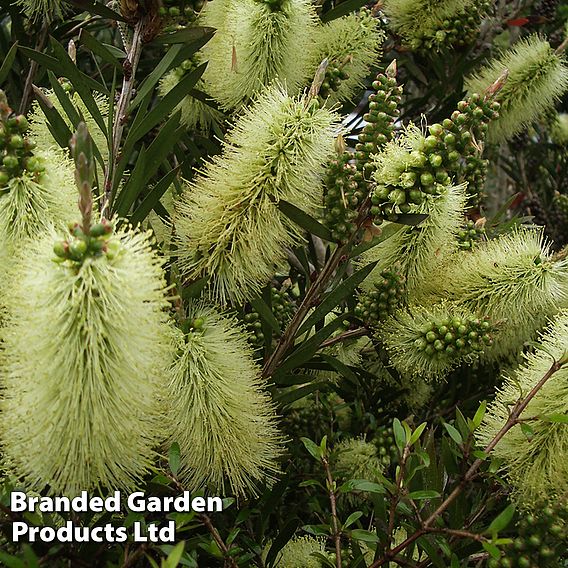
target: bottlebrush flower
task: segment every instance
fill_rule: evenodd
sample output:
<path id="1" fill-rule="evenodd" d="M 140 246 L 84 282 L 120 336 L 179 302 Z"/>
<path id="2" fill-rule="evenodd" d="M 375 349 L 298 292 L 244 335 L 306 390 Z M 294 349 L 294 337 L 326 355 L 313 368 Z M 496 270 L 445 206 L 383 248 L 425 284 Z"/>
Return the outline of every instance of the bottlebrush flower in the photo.
<path id="1" fill-rule="evenodd" d="M 308 68 L 311 38 L 314 32 L 316 17 L 310 0 L 278 0 L 274 2 L 251 0 L 222 1 L 206 4 L 201 13 L 200 20 L 203 25 L 214 27 L 217 31 L 214 37 L 202 48 L 203 58 L 209 62 L 203 77 L 209 93 L 227 110 L 240 107 L 275 80 L 286 85 L 290 93 L 297 92 L 309 77 Z"/>
<path id="2" fill-rule="evenodd" d="M 377 452 L 377 447 L 372 443 L 360 438 L 356 439 L 348 439 L 344 440 L 337 445 L 334 450 L 334 459 L 332 465 L 335 476 L 340 480 L 346 482 L 352 480 L 365 480 L 373 482 L 378 482 L 380 475 L 384 469 Z M 351 492 L 346 495 L 347 501 L 353 504 L 359 502 L 367 493 L 355 493 Z"/>
<path id="3" fill-rule="evenodd" d="M 18 285 L 5 293 L 8 318 L 3 334 L 4 346 L 3 364 L 0 373 L 3 395 L 0 405 L 0 437 L 3 457 L 12 470 L 30 489 L 58 494 L 74 495 L 81 491 L 102 487 L 132 491 L 153 462 L 163 423 L 157 397 L 163 390 L 160 384 L 171 361 L 170 331 L 165 321 L 165 283 L 160 260 L 151 247 L 148 235 L 122 229 L 108 239 L 90 237 L 88 250 L 82 237 L 70 242 L 68 253 L 81 261 L 63 260 L 59 244 L 54 248 L 55 231 L 27 245 L 16 270 Z M 90 230 L 93 236 L 100 226 L 96 225 Z M 91 246 L 100 252 L 90 254 Z"/>
<path id="4" fill-rule="evenodd" d="M 568 69 L 564 56 L 556 53 L 546 40 L 534 34 L 526 39 L 521 39 L 498 59 L 490 61 L 488 65 L 466 81 L 466 87 L 470 92 L 482 92 L 497 80 L 504 71 L 508 70 L 509 74 L 502 89 L 497 93 L 495 98 L 501 105 L 499 118 L 489 124 L 488 141 L 499 142 L 512 136 L 553 108 L 554 103 L 568 90 Z"/>
<path id="5" fill-rule="evenodd" d="M 565 423 L 548 421 L 546 417 L 553 415 L 567 416 L 568 410 L 568 368 L 564 367 L 548 380 L 529 403 L 521 415 L 521 419 L 541 417 L 525 423 L 531 429 L 525 434 L 519 424 L 514 425 L 494 448 L 491 454 L 503 461 L 502 467 L 513 485 L 516 498 L 524 506 L 529 508 L 542 501 L 554 502 L 556 498 L 565 496 L 568 490 L 568 430 Z M 515 371 L 505 376 L 505 380 L 494 401 L 489 406 L 484 419 L 476 434 L 479 443 L 486 446 L 507 422 L 511 406 L 522 396 L 526 396 L 544 376 L 553 363 L 553 358 L 559 360 L 566 355 L 568 343 L 568 312 L 564 311 L 558 315 L 539 341 L 539 346 L 534 353 L 526 354 L 524 363 Z"/>
<path id="6" fill-rule="evenodd" d="M 397 371 L 410 377 L 416 376 L 425 379 L 435 379 L 442 378 L 463 361 L 474 361 L 480 353 L 492 345 L 494 328 L 487 318 L 481 319 L 471 312 L 454 304 L 444 302 L 436 305 L 427 307 L 415 305 L 400 310 L 384 322 L 378 334 L 390 355 L 390 359 Z"/>
<path id="7" fill-rule="evenodd" d="M 434 48 L 438 49 L 447 45 L 466 45 L 474 39 L 478 32 L 480 23 L 490 5 L 487 0 L 385 0 L 383 9 L 388 19 L 390 27 L 402 38 L 403 42 L 413 49 L 427 50 Z"/>
<path id="8" fill-rule="evenodd" d="M 307 536 L 302 537 L 295 537 L 286 544 L 279 553 L 275 565 L 276 568 L 297 568 L 301 566 L 303 568 L 322 568 L 323 564 L 321 560 L 313 554 L 318 553 L 327 556 L 325 548 L 325 540 Z"/>
<path id="9" fill-rule="evenodd" d="M 551 138 L 554 143 L 560 145 L 568 145 L 568 113 L 559 113 L 557 116 L 555 121 L 552 126 L 551 131 Z"/>
<path id="10" fill-rule="evenodd" d="M 189 307 L 187 332 L 178 345 L 178 356 L 171 369 L 167 398 L 170 440 L 179 444 L 181 459 L 180 479 L 193 491 L 204 489 L 225 494 L 227 485 L 234 495 L 256 494 L 260 483 L 271 483 L 279 471 L 278 460 L 282 453 L 281 438 L 276 425 L 276 416 L 264 383 L 260 378 L 260 369 L 253 361 L 253 353 L 241 328 L 236 319 L 222 316 L 209 307 L 198 305 Z"/>
<path id="11" fill-rule="evenodd" d="M 313 211 L 322 201 L 321 179 L 326 161 L 332 153 L 335 134 L 335 114 L 325 109 L 320 109 L 315 101 L 308 103 L 305 98 L 291 98 L 280 87 L 273 87 L 262 94 L 256 103 L 239 120 L 226 138 L 221 156 L 214 157 L 181 198 L 178 204 L 176 222 L 179 264 L 186 277 L 197 278 L 208 273 L 213 297 L 223 304 L 232 301 L 238 304 L 254 296 L 274 273 L 274 266 L 285 259 L 284 248 L 297 241 L 302 231 L 279 211 L 277 203 L 283 199 L 306 211 Z"/>
<path id="12" fill-rule="evenodd" d="M 438 285 L 439 296 L 454 301 L 476 313 L 482 313 L 488 316 L 495 322 L 503 322 L 496 336 L 494 347 L 482 357 L 489 360 L 517 355 L 524 343 L 534 339 L 538 331 L 568 300 L 568 261 L 552 255 L 549 244 L 544 241 L 542 230 L 523 229 L 480 244 L 471 252 L 461 252 L 453 258 L 434 280 Z"/>
<path id="13" fill-rule="evenodd" d="M 71 161 L 59 151 L 34 151 L 34 157 L 41 169 L 40 174 L 24 171 L 21 176 L 11 178 L 0 195 L 0 248 L 6 255 L 13 255 L 28 239 L 37 237 L 48 230 L 51 225 L 61 225 L 75 214 L 77 197 Z"/>
<path id="14" fill-rule="evenodd" d="M 381 46 L 385 38 L 384 33 L 378 28 L 378 21 L 367 9 L 334 20 L 317 28 L 315 32 L 311 52 L 310 75 L 314 75 L 322 61 L 327 58 L 329 62 L 324 83 L 320 92 L 324 96 L 329 93 L 328 105 L 351 100 L 363 86 L 363 81 L 369 74 L 371 68 L 379 59 Z"/>
<path id="15" fill-rule="evenodd" d="M 19 0 L 15 3 L 22 7 L 26 16 L 33 20 L 39 20 L 41 19 L 51 21 L 56 18 L 61 18 L 66 10 L 66 3 L 62 0 Z"/>
<path id="16" fill-rule="evenodd" d="M 364 282 L 363 287 L 366 291 L 374 289 L 375 283 L 383 280 L 382 272 L 398 264 L 400 274 L 404 275 L 407 297 L 423 294 L 421 289 L 436 266 L 456 249 L 456 236 L 462 224 L 466 201 L 465 185 L 445 187 L 440 195 L 425 197 L 421 204 L 412 206 L 411 212 L 428 214 L 427 218 L 417 227 L 408 226 L 403 228 L 392 236 L 363 254 L 361 262 L 366 264 L 379 260 L 378 264 Z M 386 222 L 382 227 L 385 229 L 390 225 Z"/>

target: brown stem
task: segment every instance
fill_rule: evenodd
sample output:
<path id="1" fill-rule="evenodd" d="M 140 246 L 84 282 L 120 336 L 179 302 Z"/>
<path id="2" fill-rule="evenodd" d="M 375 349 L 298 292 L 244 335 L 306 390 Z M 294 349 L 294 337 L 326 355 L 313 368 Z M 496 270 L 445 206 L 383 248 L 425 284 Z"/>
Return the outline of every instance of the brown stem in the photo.
<path id="1" fill-rule="evenodd" d="M 478 458 L 470 467 L 462 477 L 459 483 L 450 494 L 430 516 L 425 521 L 422 527 L 400 544 L 393 549 L 386 552 L 383 557 L 373 563 L 369 568 L 377 568 L 385 564 L 391 560 L 398 554 L 423 535 L 432 531 L 431 526 L 447 509 L 463 491 L 476 475 L 478 470 L 484 462 L 484 459 Z M 547 381 L 557 372 L 562 368 L 566 362 L 564 359 L 561 361 L 554 361 L 550 368 L 528 394 L 525 398 L 519 399 L 513 407 L 507 421 L 504 425 L 484 449 L 484 454 L 489 454 L 503 438 L 511 428 L 517 424 L 520 416 L 534 397 Z"/>
<path id="2" fill-rule="evenodd" d="M 322 459 L 327 481 L 332 516 L 333 532 L 336 554 L 336 564 L 337 568 L 342 568 L 341 545 L 341 531 L 339 526 L 339 522 L 337 514 L 336 498 L 334 482 L 327 458 L 323 457 Z"/>
<path id="3" fill-rule="evenodd" d="M 38 69 L 39 65 L 37 61 L 33 60 L 30 65 L 26 79 L 21 101 L 20 100 L 19 114 L 26 114 L 30 103 L 34 79 Z M 49 31 L 49 25 L 47 21 L 43 24 L 35 49 L 37 51 L 42 51 L 46 43 Z"/>
<path id="4" fill-rule="evenodd" d="M 231 568 L 238 568 L 236 562 L 233 558 L 229 556 L 229 549 L 221 537 L 219 533 L 212 523 L 208 515 L 200 514 L 199 517 L 200 520 L 208 530 L 217 544 L 219 548 L 222 552 L 224 556 L 225 560 L 225 565 Z"/>
<path id="5" fill-rule="evenodd" d="M 320 294 L 324 291 L 326 286 L 344 257 L 346 256 L 352 244 L 359 229 L 367 217 L 370 204 L 369 197 L 361 206 L 356 223 L 357 229 L 352 235 L 348 242 L 342 245 L 338 246 L 322 269 L 313 283 L 308 290 L 301 304 L 278 342 L 276 347 L 264 365 L 262 374 L 264 378 L 270 377 L 278 366 L 283 357 L 292 345 L 294 340 L 295 335 L 310 310 L 318 301 Z"/>
<path id="6" fill-rule="evenodd" d="M 113 189 L 115 183 L 116 167 L 120 158 L 119 150 L 125 125 L 127 118 L 127 110 L 131 100 L 136 71 L 142 50 L 142 41 L 146 19 L 142 18 L 136 23 L 131 45 L 125 47 L 127 51 L 127 57 L 124 64 L 124 74 L 122 88 L 115 115 L 108 162 L 105 174 L 104 189 L 104 196 L 101 208 L 103 215 L 107 207 L 109 207 Z"/>
<path id="7" fill-rule="evenodd" d="M 136 548 L 136 549 L 132 554 L 128 554 L 128 547 L 125 551 L 125 558 L 121 568 L 129 568 L 135 565 L 140 559 L 144 554 L 148 547 L 148 544 L 143 544 Z"/>
<path id="8" fill-rule="evenodd" d="M 357 328 L 359 329 L 349 330 L 335 337 L 329 339 L 325 341 L 320 345 L 320 349 L 332 346 L 338 343 L 351 339 L 362 337 L 368 335 L 369 331 L 365 328 Z"/>
<path id="9" fill-rule="evenodd" d="M 404 478 L 406 462 L 410 454 L 410 447 L 407 443 L 404 448 L 401 456 L 396 483 L 396 491 L 392 493 L 389 511 L 389 518 L 387 534 L 387 548 L 390 549 L 393 534 L 395 526 L 396 509 L 400 500 Z"/>

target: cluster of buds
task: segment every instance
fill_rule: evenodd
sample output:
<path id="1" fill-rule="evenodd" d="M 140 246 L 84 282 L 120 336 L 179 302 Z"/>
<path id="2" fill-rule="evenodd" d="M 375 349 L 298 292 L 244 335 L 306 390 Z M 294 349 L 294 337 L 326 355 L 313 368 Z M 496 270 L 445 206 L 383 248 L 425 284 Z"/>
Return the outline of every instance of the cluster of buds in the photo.
<path id="1" fill-rule="evenodd" d="M 28 122 L 24 115 L 16 115 L 8 104 L 4 91 L 0 91 L 0 189 L 5 187 L 11 179 L 19 177 L 26 172 L 37 179 L 45 169 L 40 159 L 32 154 L 35 147 L 35 142 L 24 135 L 28 128 Z"/>
<path id="2" fill-rule="evenodd" d="M 345 70 L 345 66 L 350 62 L 350 58 L 347 58 L 341 62 L 334 60 L 332 60 L 327 67 L 325 72 L 325 76 L 321 85 L 319 93 L 320 98 L 324 101 L 333 93 L 339 89 L 341 82 L 348 79 L 349 75 Z"/>
<path id="3" fill-rule="evenodd" d="M 377 428 L 373 441 L 377 449 L 377 453 L 382 464 L 387 468 L 398 461 L 398 450 L 394 439 L 393 428 L 390 426 L 384 426 Z"/>
<path id="4" fill-rule="evenodd" d="M 172 23 L 176 24 L 172 27 L 179 29 L 184 27 L 189 24 L 193 23 L 196 19 L 198 14 L 205 4 L 204 0 L 164 0 L 163 5 L 159 8 L 158 12 L 161 17 L 170 19 Z"/>
<path id="5" fill-rule="evenodd" d="M 393 137 L 394 125 L 400 114 L 399 107 L 402 94 L 402 87 L 398 86 L 396 79 L 397 69 L 395 59 L 388 67 L 383 74 L 378 74 L 372 85 L 374 92 L 369 97 L 369 112 L 364 115 L 365 125 L 358 139 L 355 156 L 358 170 L 367 171 L 374 169 L 370 156 L 379 152 Z"/>
<path id="6" fill-rule="evenodd" d="M 185 74 L 195 69 L 198 64 L 196 60 L 195 56 L 185 60 L 177 67 L 173 71 L 177 78 L 181 80 Z"/>
<path id="7" fill-rule="evenodd" d="M 400 266 L 396 265 L 391 269 L 384 269 L 381 273 L 381 279 L 374 283 L 374 290 L 361 295 L 358 303 L 355 309 L 355 315 L 361 319 L 368 326 L 373 326 L 387 317 L 394 312 L 399 305 L 404 295 L 404 290 L 405 278 L 400 269 Z"/>
<path id="8" fill-rule="evenodd" d="M 420 36 L 412 38 L 409 43 L 411 49 L 424 53 L 434 50 L 441 50 L 446 48 L 459 47 L 463 47 L 471 44 L 478 35 L 481 23 L 487 14 L 492 4 L 490 0 L 478 0 L 475 2 L 469 3 L 466 9 L 448 16 L 440 22 L 438 29 L 425 30 Z"/>
<path id="9" fill-rule="evenodd" d="M 565 560 L 566 545 L 568 541 L 568 507 L 566 503 L 559 502 L 538 509 L 538 513 L 534 514 L 523 515 L 517 526 L 518 536 L 506 548 L 503 555 L 500 559 L 491 559 L 488 564 L 488 568 L 550 568 L 559 566 L 559 561 Z"/>
<path id="10" fill-rule="evenodd" d="M 324 223 L 330 230 L 334 239 L 338 242 L 346 242 L 357 228 L 355 222 L 358 214 L 358 210 L 368 194 L 367 183 L 364 179 L 362 172 L 358 171 L 352 160 L 353 156 L 350 152 L 345 152 L 329 162 L 325 179 L 324 207 L 325 205 Z"/>
<path id="11" fill-rule="evenodd" d="M 295 303 L 287 292 L 283 290 L 279 290 L 275 287 L 271 287 L 271 311 L 280 325 L 280 329 L 284 329 L 294 314 L 295 308 Z M 263 348 L 265 341 L 265 336 L 262 330 L 262 326 L 260 314 L 254 310 L 250 310 L 243 315 L 241 317 L 249 334 L 250 341 L 255 349 Z"/>
<path id="12" fill-rule="evenodd" d="M 459 247 L 464 250 L 472 250 L 478 242 L 486 239 L 486 232 L 484 227 L 485 223 L 485 218 L 480 218 L 475 222 L 471 220 L 467 221 L 464 228 L 457 234 L 458 244 Z"/>
<path id="13" fill-rule="evenodd" d="M 415 347 L 429 356 L 434 357 L 441 355 L 457 355 L 462 356 L 474 352 L 482 352 L 486 346 L 490 346 L 494 343 L 491 334 L 494 330 L 487 316 L 482 319 L 476 318 L 465 318 L 457 317 L 430 322 L 422 328 L 420 335 L 415 341 Z"/>
<path id="14" fill-rule="evenodd" d="M 112 240 L 113 230 L 113 225 L 104 219 L 101 222 L 93 225 L 85 232 L 84 227 L 79 223 L 71 224 L 69 227 L 70 237 L 64 240 L 56 242 L 53 249 L 56 256 L 56 262 L 61 262 L 70 261 L 75 265 L 82 265 L 85 259 L 106 256 L 109 260 L 113 260 L 118 255 L 120 248 L 120 244 L 118 240 Z"/>

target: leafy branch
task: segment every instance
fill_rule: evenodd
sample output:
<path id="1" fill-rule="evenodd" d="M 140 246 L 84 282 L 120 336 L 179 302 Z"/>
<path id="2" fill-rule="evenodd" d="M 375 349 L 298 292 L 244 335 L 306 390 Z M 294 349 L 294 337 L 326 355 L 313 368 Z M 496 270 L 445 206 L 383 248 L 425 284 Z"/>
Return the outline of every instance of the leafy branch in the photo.
<path id="1" fill-rule="evenodd" d="M 397 546 L 389 550 L 378 560 L 373 563 L 369 568 L 377 568 L 384 565 L 395 557 L 423 535 L 433 531 L 433 524 L 448 508 L 465 489 L 476 476 L 479 469 L 484 462 L 486 458 L 477 458 L 461 478 L 458 484 L 449 495 L 427 519 L 423 522 L 422 527 Z M 568 359 L 565 357 L 559 361 L 554 361 L 549 369 L 528 394 L 525 398 L 520 398 L 512 408 L 507 421 L 499 431 L 484 449 L 484 453 L 488 455 L 514 426 L 518 424 L 521 415 L 531 401 L 550 378 L 567 363 Z"/>

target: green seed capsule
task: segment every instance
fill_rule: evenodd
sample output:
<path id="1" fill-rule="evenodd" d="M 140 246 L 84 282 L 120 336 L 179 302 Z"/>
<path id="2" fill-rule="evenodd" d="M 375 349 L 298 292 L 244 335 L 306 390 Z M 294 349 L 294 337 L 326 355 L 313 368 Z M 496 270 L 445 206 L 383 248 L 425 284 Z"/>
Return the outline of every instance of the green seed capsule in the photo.
<path id="1" fill-rule="evenodd" d="M 74 260 L 81 260 L 85 254 L 87 250 L 87 244 L 83 239 L 79 239 L 72 242 L 69 246 L 69 252 L 71 256 Z"/>

